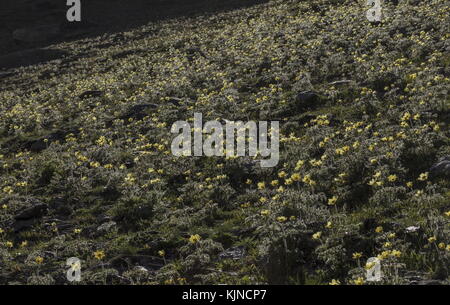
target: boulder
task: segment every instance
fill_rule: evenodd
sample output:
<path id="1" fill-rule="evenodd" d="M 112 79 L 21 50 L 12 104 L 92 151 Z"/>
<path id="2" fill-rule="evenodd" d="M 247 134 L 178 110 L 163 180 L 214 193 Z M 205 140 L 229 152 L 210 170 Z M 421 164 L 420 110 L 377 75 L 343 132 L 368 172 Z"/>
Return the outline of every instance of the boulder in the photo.
<path id="1" fill-rule="evenodd" d="M 46 214 L 47 209 L 47 205 L 45 204 L 40 204 L 40 203 L 28 208 L 27 208 L 23 210 L 13 218 L 16 220 L 25 220 L 35 218 L 39 218 Z"/>
<path id="2" fill-rule="evenodd" d="M 430 173 L 434 176 L 443 176 L 450 177 L 450 156 L 445 156 L 441 158 L 435 164 L 434 163 L 430 169 Z"/>

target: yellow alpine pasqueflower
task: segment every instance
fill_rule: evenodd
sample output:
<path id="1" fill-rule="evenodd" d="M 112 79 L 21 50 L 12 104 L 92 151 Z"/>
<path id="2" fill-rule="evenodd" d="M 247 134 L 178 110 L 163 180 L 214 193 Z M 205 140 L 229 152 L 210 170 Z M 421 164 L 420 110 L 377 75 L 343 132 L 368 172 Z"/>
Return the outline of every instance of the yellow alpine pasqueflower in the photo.
<path id="1" fill-rule="evenodd" d="M 105 256 L 105 255 L 104 251 L 100 250 L 96 251 L 93 254 L 95 258 L 95 259 L 100 260 L 102 260 Z"/>
<path id="2" fill-rule="evenodd" d="M 339 280 L 332 279 L 329 283 L 329 285 L 340 285 L 341 284 Z"/>
<path id="3" fill-rule="evenodd" d="M 352 254 L 352 258 L 354 259 L 358 259 L 362 257 L 362 253 L 358 252 L 356 252 Z"/>
<path id="4" fill-rule="evenodd" d="M 364 280 L 362 277 L 359 277 L 353 281 L 353 284 L 358 285 L 363 285 L 365 281 Z"/>
<path id="5" fill-rule="evenodd" d="M 397 176 L 395 175 L 389 175 L 388 177 L 388 181 L 391 182 L 395 182 L 397 180 Z"/>
<path id="6" fill-rule="evenodd" d="M 277 217 L 277 221 L 282 222 L 284 222 L 288 219 L 284 216 L 279 216 L 281 217 Z"/>
<path id="7" fill-rule="evenodd" d="M 424 172 L 426 173 L 421 173 L 418 178 L 417 180 L 422 181 L 426 181 L 428 178 L 428 172 Z"/>
<path id="8" fill-rule="evenodd" d="M 194 234 L 196 235 L 191 235 L 189 239 L 189 242 L 193 244 L 194 244 L 200 241 L 201 240 L 201 236 L 198 234 Z"/>
<path id="9" fill-rule="evenodd" d="M 316 240 L 320 238 L 322 234 L 323 233 L 319 231 L 319 232 L 314 233 L 312 236 L 313 239 Z"/>
<path id="10" fill-rule="evenodd" d="M 333 197 L 328 199 L 328 205 L 335 205 L 337 201 L 338 197 L 337 196 L 333 196 Z"/>

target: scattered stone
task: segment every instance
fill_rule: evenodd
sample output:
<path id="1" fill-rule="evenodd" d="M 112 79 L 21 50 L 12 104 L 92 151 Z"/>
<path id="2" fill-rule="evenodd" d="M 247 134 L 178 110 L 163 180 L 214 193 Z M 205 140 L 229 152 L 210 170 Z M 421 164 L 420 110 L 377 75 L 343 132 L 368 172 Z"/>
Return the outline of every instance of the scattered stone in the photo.
<path id="1" fill-rule="evenodd" d="M 149 103 L 141 103 L 143 104 L 138 104 L 131 107 L 127 112 L 127 113 L 120 117 L 120 119 L 125 120 L 132 118 L 136 120 L 140 120 L 144 118 L 144 117 L 149 115 L 145 112 L 151 109 L 155 109 L 158 108 L 158 105 Z"/>
<path id="2" fill-rule="evenodd" d="M 132 269 L 138 272 L 145 273 L 147 274 L 149 272 L 148 269 L 142 266 L 136 266 Z"/>
<path id="3" fill-rule="evenodd" d="M 12 72 L 0 72 L 0 79 L 9 77 L 15 74 Z"/>
<path id="4" fill-rule="evenodd" d="M 351 80 L 338 80 L 340 81 L 336 81 L 329 83 L 330 85 L 335 86 L 347 84 L 354 82 Z"/>
<path id="5" fill-rule="evenodd" d="M 232 259 L 237 260 L 242 259 L 245 255 L 246 252 L 244 246 L 237 246 L 239 247 L 234 247 L 230 248 L 219 254 L 219 258 L 222 259 Z"/>
<path id="6" fill-rule="evenodd" d="M 105 223 L 104 223 L 97 228 L 97 232 L 102 233 L 107 233 L 112 231 L 116 229 L 117 227 L 117 223 L 114 221 L 110 221 Z"/>
<path id="7" fill-rule="evenodd" d="M 437 163 L 434 164 L 430 169 L 430 173 L 434 176 L 443 176 L 450 177 L 450 156 L 445 156 L 441 158 L 440 158 Z"/>
<path id="8" fill-rule="evenodd" d="M 47 136 L 37 140 L 29 142 L 26 146 L 29 149 L 33 152 L 40 152 L 46 149 L 52 143 L 58 141 L 63 141 L 67 133 L 63 131 L 59 130 L 50 134 Z"/>
<path id="9" fill-rule="evenodd" d="M 14 232 L 17 232 L 31 228 L 34 225 L 38 222 L 40 218 L 46 214 L 48 207 L 44 204 L 39 203 L 32 206 L 33 207 L 26 208 L 14 216 L 14 221 L 12 225 Z"/>
<path id="10" fill-rule="evenodd" d="M 103 95 L 104 93 L 103 91 L 95 90 L 90 90 L 82 93 L 79 97 L 80 99 L 84 99 L 94 97 L 99 97 Z"/>
<path id="11" fill-rule="evenodd" d="M 16 220 L 12 225 L 13 231 L 16 233 L 25 230 L 29 229 L 35 225 L 38 221 L 37 219 L 31 219 L 27 220 Z"/>
<path id="12" fill-rule="evenodd" d="M 410 226 L 406 228 L 405 231 L 407 233 L 413 233 L 419 230 L 421 228 L 418 226 Z"/>
<path id="13" fill-rule="evenodd" d="M 295 100 L 298 108 L 301 111 L 308 110 L 312 110 L 318 107 L 319 106 L 320 96 L 318 93 L 311 91 L 303 91 L 299 93 L 298 93 Z"/>
<path id="14" fill-rule="evenodd" d="M 25 220 L 33 218 L 39 218 L 43 216 L 47 212 L 47 208 L 48 208 L 46 204 L 37 204 L 33 206 L 25 209 L 14 217 L 14 219 L 19 220 Z"/>

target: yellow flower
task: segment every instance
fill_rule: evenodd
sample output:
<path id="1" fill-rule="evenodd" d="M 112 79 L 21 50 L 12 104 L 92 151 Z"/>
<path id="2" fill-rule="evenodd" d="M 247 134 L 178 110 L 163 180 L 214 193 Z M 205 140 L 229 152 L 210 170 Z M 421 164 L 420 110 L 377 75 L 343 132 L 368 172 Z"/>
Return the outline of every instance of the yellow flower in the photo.
<path id="1" fill-rule="evenodd" d="M 444 213 L 447 217 L 450 217 L 450 211 L 448 211 Z"/>
<path id="2" fill-rule="evenodd" d="M 442 242 L 438 244 L 438 247 L 441 249 L 445 249 L 446 247 L 445 243 Z"/>
<path id="3" fill-rule="evenodd" d="M 162 257 L 166 256 L 165 255 L 165 251 L 164 250 L 160 250 L 159 252 L 158 250 L 158 255 Z"/>
<path id="4" fill-rule="evenodd" d="M 362 257 L 362 253 L 358 252 L 356 252 L 352 254 L 352 258 L 354 259 L 358 259 Z"/>
<path id="5" fill-rule="evenodd" d="M 383 231 L 383 227 L 382 226 L 378 226 L 375 230 L 376 233 L 382 233 Z"/>
<path id="6" fill-rule="evenodd" d="M 428 178 L 428 172 L 424 172 L 426 173 L 422 173 L 420 174 L 418 179 L 416 180 L 422 181 L 426 181 Z"/>
<path id="7" fill-rule="evenodd" d="M 397 176 L 395 175 L 389 175 L 388 177 L 388 181 L 391 182 L 393 182 L 397 180 Z"/>
<path id="8" fill-rule="evenodd" d="M 279 183 L 279 181 L 277 180 L 272 180 L 271 183 L 272 186 L 277 186 Z"/>
<path id="9" fill-rule="evenodd" d="M 248 185 L 252 184 L 252 180 L 251 179 L 247 179 L 245 183 Z"/>
<path id="10" fill-rule="evenodd" d="M 329 229 L 330 228 L 332 228 L 332 222 L 330 221 L 329 220 L 325 226 L 325 227 Z"/>
<path id="11" fill-rule="evenodd" d="M 413 182 L 407 182 L 406 185 L 407 187 L 412 188 L 413 186 Z"/>
<path id="12" fill-rule="evenodd" d="M 434 236 L 429 238 L 428 239 L 429 244 L 430 243 L 434 243 L 436 241 L 436 237 Z"/>
<path id="13" fill-rule="evenodd" d="M 381 260 L 383 259 L 386 259 L 391 253 L 391 251 L 387 250 L 385 251 L 384 251 L 379 255 L 376 257 Z"/>
<path id="14" fill-rule="evenodd" d="M 38 264 L 42 264 L 44 260 L 45 259 L 39 256 L 35 258 L 35 262 Z"/>
<path id="15" fill-rule="evenodd" d="M 22 247 L 26 247 L 28 244 L 28 242 L 27 241 L 23 241 L 20 246 Z"/>
<path id="16" fill-rule="evenodd" d="M 197 234 L 193 235 L 191 235 L 189 239 L 189 241 L 190 243 L 194 244 L 200 241 L 201 240 L 201 236 Z"/>
<path id="17" fill-rule="evenodd" d="M 13 248 L 14 245 L 13 244 L 11 241 L 8 241 L 5 243 L 6 247 L 11 248 Z"/>
<path id="18" fill-rule="evenodd" d="M 388 238 L 392 239 L 396 237 L 396 234 L 394 233 L 390 233 L 388 236 Z"/>
<path id="19" fill-rule="evenodd" d="M 305 175 L 303 179 L 302 180 L 303 182 L 312 186 L 316 184 L 316 182 L 315 181 L 311 179 L 310 175 Z"/>
<path id="20" fill-rule="evenodd" d="M 356 285 L 363 285 L 364 283 L 364 279 L 361 277 L 359 277 L 352 282 Z"/>
<path id="21" fill-rule="evenodd" d="M 100 163 L 98 162 L 90 162 L 90 166 L 93 168 L 98 168 L 100 165 Z"/>
<path id="22" fill-rule="evenodd" d="M 93 255 L 94 255 L 94 257 L 98 260 L 102 260 L 105 256 L 105 255 L 104 251 L 100 250 L 96 251 L 95 251 Z"/>
<path id="23" fill-rule="evenodd" d="M 396 250 L 392 250 L 391 255 L 398 258 L 399 257 L 400 257 L 402 253 L 400 252 L 402 251 Z"/>
<path id="24" fill-rule="evenodd" d="M 300 181 L 301 177 L 300 174 L 296 173 L 295 173 L 291 175 L 291 180 L 294 181 Z"/>
<path id="25" fill-rule="evenodd" d="M 263 210 L 259 213 L 263 216 L 265 216 L 269 215 L 270 211 L 268 210 Z"/>
<path id="26" fill-rule="evenodd" d="M 280 178 L 284 178 L 286 176 L 286 172 L 284 171 L 282 171 L 278 173 L 278 177 Z"/>
<path id="27" fill-rule="evenodd" d="M 257 185 L 258 189 L 262 190 L 263 189 L 265 188 L 265 182 L 258 182 Z"/>
<path id="28" fill-rule="evenodd" d="M 389 242 L 386 242 L 386 244 L 385 242 L 383 246 L 386 248 L 389 248 L 393 245 Z"/>
<path id="29" fill-rule="evenodd" d="M 335 205 L 337 201 L 338 197 L 336 196 L 331 197 L 333 198 L 328 199 L 328 205 Z"/>
<path id="30" fill-rule="evenodd" d="M 314 233 L 312 236 L 313 239 L 316 240 L 320 238 L 322 234 L 323 233 L 319 231 L 319 232 Z"/>
<path id="31" fill-rule="evenodd" d="M 74 233 L 77 234 L 81 233 L 81 229 L 74 229 Z"/>
<path id="32" fill-rule="evenodd" d="M 304 160 L 299 160 L 296 164 L 295 170 L 297 171 L 301 169 L 305 162 Z"/>
<path id="33" fill-rule="evenodd" d="M 341 284 L 339 280 L 332 279 L 330 283 L 329 281 L 329 285 L 340 285 Z"/>
<path id="34" fill-rule="evenodd" d="M 288 219 L 284 216 L 279 216 L 281 217 L 277 217 L 277 221 L 282 222 L 284 222 Z"/>

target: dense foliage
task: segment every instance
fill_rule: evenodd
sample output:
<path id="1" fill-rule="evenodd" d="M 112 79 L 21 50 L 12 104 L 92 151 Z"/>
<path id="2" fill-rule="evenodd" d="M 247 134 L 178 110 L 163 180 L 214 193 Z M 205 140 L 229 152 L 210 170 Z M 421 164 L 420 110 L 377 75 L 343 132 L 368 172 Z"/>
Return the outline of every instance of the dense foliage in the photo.
<path id="1" fill-rule="evenodd" d="M 448 283 L 450 259 L 450 184 L 447 176 L 429 170 L 441 158 L 449 155 L 449 3 L 445 1 L 405 1 L 383 3 L 383 21 L 375 25 L 367 22 L 365 1 L 313 0 L 307 1 L 277 1 L 220 14 L 157 22 L 126 32 L 51 46 L 66 52 L 67 56 L 46 63 L 12 70 L 13 74 L 1 80 L 0 107 L 0 283 L 66 283 L 66 261 L 70 256 L 82 259 L 82 283 L 165 284 L 229 284 L 284 283 L 365 284 L 366 262 L 369 257 L 380 257 L 384 275 L 382 283 L 397 284 L 431 281 Z M 175 157 L 170 152 L 172 122 L 192 119 L 194 111 L 203 113 L 204 120 L 281 120 L 280 162 L 277 167 L 262 169 L 253 158 Z"/>

